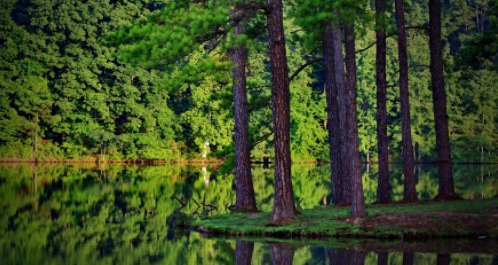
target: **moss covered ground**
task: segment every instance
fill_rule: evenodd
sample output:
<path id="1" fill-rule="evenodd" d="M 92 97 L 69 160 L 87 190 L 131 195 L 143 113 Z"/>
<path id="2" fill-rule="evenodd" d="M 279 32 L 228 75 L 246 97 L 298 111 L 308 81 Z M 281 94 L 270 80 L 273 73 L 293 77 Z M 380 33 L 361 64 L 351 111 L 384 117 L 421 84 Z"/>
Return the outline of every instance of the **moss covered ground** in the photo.
<path id="1" fill-rule="evenodd" d="M 254 214 L 235 213 L 221 214 L 203 218 L 192 223 L 192 228 L 201 232 L 216 235 L 224 235 L 244 237 L 301 238 L 348 237 L 402 238 L 451 237 L 479 237 L 496 238 L 498 234 L 498 199 L 483 199 L 446 202 L 422 202 L 410 204 L 367 205 L 367 218 L 352 220 L 348 219 L 350 207 L 342 207 L 320 206 L 310 209 L 302 210 L 296 221 L 286 226 L 276 227 L 266 226 L 270 213 L 265 212 Z"/>

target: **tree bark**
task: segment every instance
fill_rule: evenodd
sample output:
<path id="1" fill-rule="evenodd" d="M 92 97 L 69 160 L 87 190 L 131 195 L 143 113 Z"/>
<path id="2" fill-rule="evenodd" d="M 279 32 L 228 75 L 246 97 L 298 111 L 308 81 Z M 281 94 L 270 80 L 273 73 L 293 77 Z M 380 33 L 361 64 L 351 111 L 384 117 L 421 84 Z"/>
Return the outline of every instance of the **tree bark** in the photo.
<path id="1" fill-rule="evenodd" d="M 328 118 L 327 127 L 329 134 L 330 163 L 331 169 L 332 193 L 332 201 L 335 205 L 340 202 L 342 197 L 342 190 L 340 181 L 341 179 L 341 168 L 340 145 L 340 127 L 339 120 L 338 91 L 335 80 L 334 63 L 334 53 L 332 29 L 330 25 L 326 24 L 324 28 L 323 45 L 324 67 L 326 100 L 327 106 L 327 112 Z"/>
<path id="2" fill-rule="evenodd" d="M 388 252 L 379 252 L 378 255 L 378 263 L 376 264 L 381 265 L 387 265 L 388 263 Z"/>
<path id="3" fill-rule="evenodd" d="M 377 203 L 390 203 L 391 201 L 389 186 L 389 167 L 387 125 L 387 111 L 386 72 L 386 33 L 384 28 L 385 24 L 385 19 L 382 19 L 383 15 L 385 12 L 385 0 L 375 0 L 377 25 L 381 29 L 377 29 L 376 36 L 377 41 L 376 48 L 376 74 L 377 96 L 377 128 L 378 150 L 378 164 L 379 170 L 377 194 Z"/>
<path id="4" fill-rule="evenodd" d="M 349 107 L 348 89 L 346 84 L 344 66 L 344 61 L 340 26 L 338 21 L 332 26 L 334 61 L 334 68 L 336 81 L 336 85 L 338 90 L 339 116 L 340 152 L 340 177 L 340 183 L 342 190 L 341 202 L 338 205 L 347 206 L 351 204 L 351 192 L 349 182 L 348 153 L 348 130 L 347 126 L 348 122 L 348 105 Z"/>
<path id="5" fill-rule="evenodd" d="M 412 252 L 403 252 L 403 265 L 413 265 L 413 257 L 414 253 Z"/>
<path id="6" fill-rule="evenodd" d="M 236 245 L 236 265 L 250 265 L 252 261 L 253 252 L 254 248 L 254 242 L 240 241 L 238 241 Z"/>
<path id="7" fill-rule="evenodd" d="M 273 118 L 275 158 L 275 172 L 274 201 L 272 213 L 269 222 L 270 225 L 283 225 L 292 222 L 295 216 L 291 172 L 290 135 L 290 96 L 289 83 L 283 23 L 283 15 L 282 0 L 268 0 L 268 8 L 266 12 L 269 37 L 269 47 L 271 71 L 272 89 L 272 97 L 271 95 Z"/>
<path id="8" fill-rule="evenodd" d="M 433 96 L 434 118 L 435 122 L 437 155 L 438 159 L 439 189 L 438 194 L 434 200 L 450 200 L 460 198 L 455 192 L 452 172 L 450 144 L 448 126 L 448 120 L 444 82 L 442 52 L 441 27 L 441 0 L 429 0 L 430 43 L 431 75 Z"/>
<path id="9" fill-rule="evenodd" d="M 408 62 L 405 30 L 404 5 L 403 0 L 395 0 L 396 18 L 398 41 L 398 51 L 400 75 L 400 93 L 401 109 L 402 131 L 403 159 L 404 189 L 404 200 L 414 201 L 418 200 L 415 183 L 415 177 L 412 170 L 413 164 L 413 149 L 411 133 L 411 121 L 409 97 L 408 74 Z"/>
<path id="10" fill-rule="evenodd" d="M 233 73 L 234 79 L 233 83 L 234 105 L 234 110 L 235 126 L 234 130 L 235 152 L 235 161 L 236 167 L 235 171 L 236 181 L 236 210 L 239 212 L 258 212 L 256 204 L 251 172 L 250 151 L 248 136 L 248 126 L 247 97 L 245 67 L 245 56 L 244 48 L 240 47 L 231 51 L 231 59 L 234 66 Z M 243 29 L 240 24 L 232 25 L 235 29 L 234 35 L 238 35 L 243 34 Z M 233 17 L 236 12 L 233 8 L 230 12 Z"/>
<path id="11" fill-rule="evenodd" d="M 277 265 L 292 265 L 293 260 L 294 252 L 293 246 L 287 243 L 269 243 L 270 248 L 272 253 L 272 264 Z"/>
<path id="12" fill-rule="evenodd" d="M 361 164 L 359 154 L 358 136 L 357 117 L 357 103 L 356 99 L 357 95 L 356 86 L 356 72 L 355 49 L 355 43 L 354 26 L 347 26 L 345 29 L 345 43 L 346 57 L 347 81 L 349 102 L 348 111 L 348 147 L 349 173 L 351 192 L 351 201 L 352 205 L 350 214 L 350 218 L 363 218 L 366 214 L 364 199 L 362 178 L 361 171 Z"/>

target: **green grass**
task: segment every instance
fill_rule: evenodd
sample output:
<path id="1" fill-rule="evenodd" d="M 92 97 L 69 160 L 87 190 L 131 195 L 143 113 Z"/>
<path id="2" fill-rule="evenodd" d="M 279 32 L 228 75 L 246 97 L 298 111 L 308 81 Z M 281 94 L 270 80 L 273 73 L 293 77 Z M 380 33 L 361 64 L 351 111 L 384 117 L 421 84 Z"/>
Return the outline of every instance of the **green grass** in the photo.
<path id="1" fill-rule="evenodd" d="M 299 220 L 287 226 L 277 227 L 266 227 L 270 213 L 247 214 L 238 213 L 228 214 L 221 214 L 199 220 L 192 223 L 193 226 L 214 234 L 242 237 L 250 236 L 280 238 L 292 238 L 355 237 L 397 238 L 410 237 L 435 237 L 458 236 L 472 236 L 484 233 L 491 236 L 496 235 L 496 227 L 488 231 L 478 230 L 462 225 L 456 229 L 454 223 L 441 223 L 438 219 L 436 212 L 462 212 L 482 215 L 484 219 L 491 209 L 495 211 L 498 204 L 498 199 L 488 199 L 484 200 L 471 200 L 448 202 L 424 202 L 406 205 L 391 204 L 387 205 L 367 205 L 367 218 L 361 222 L 369 222 L 369 217 L 381 215 L 426 212 L 435 212 L 430 218 L 438 226 L 430 227 L 422 226 L 410 229 L 382 224 L 377 224 L 370 227 L 365 227 L 343 222 L 349 215 L 349 207 L 334 208 L 329 206 L 319 206 L 312 209 L 302 210 Z M 494 223 L 498 220 L 489 220 Z"/>

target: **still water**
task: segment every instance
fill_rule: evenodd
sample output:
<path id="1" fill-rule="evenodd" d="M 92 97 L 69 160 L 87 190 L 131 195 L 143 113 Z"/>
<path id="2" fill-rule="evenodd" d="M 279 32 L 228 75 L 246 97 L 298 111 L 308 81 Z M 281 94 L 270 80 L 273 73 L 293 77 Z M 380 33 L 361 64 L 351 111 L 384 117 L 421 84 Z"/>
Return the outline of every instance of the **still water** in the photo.
<path id="1" fill-rule="evenodd" d="M 270 264 L 274 261 L 281 264 L 498 264 L 498 243 L 492 240 L 457 240 L 413 242 L 383 242 L 348 239 L 332 240 L 328 242 L 302 242 L 278 243 L 257 239 L 250 241 L 206 238 L 195 232 L 174 230 L 175 212 L 180 206 L 173 195 L 184 201 L 189 197 L 218 207 L 217 212 L 225 212 L 226 206 L 234 203 L 234 175 L 221 174 L 214 166 L 168 165 L 142 167 L 136 166 L 114 165 L 99 167 L 88 165 L 0 165 L 0 264 L 145 264 L 149 263 L 176 264 Z M 294 165 L 292 169 L 295 195 L 302 200 L 301 208 L 311 208 L 317 205 L 327 205 L 330 201 L 330 171 L 328 166 Z M 479 166 L 454 166 L 455 186 L 458 193 L 467 199 L 477 199 L 490 198 L 498 194 L 498 166 L 494 165 Z M 258 207 L 264 211 L 270 211 L 273 201 L 273 171 L 256 165 L 253 169 L 254 185 Z M 429 200 L 437 194 L 437 167 L 433 165 L 419 165 L 414 168 L 417 178 L 417 188 L 420 199 Z M 366 202 L 371 204 L 375 199 L 377 168 L 373 166 L 362 166 Z M 403 191 L 401 171 L 401 165 L 391 165 L 391 193 L 394 200 L 401 200 Z M 190 203 L 183 209 L 188 212 L 195 212 L 196 206 Z"/>

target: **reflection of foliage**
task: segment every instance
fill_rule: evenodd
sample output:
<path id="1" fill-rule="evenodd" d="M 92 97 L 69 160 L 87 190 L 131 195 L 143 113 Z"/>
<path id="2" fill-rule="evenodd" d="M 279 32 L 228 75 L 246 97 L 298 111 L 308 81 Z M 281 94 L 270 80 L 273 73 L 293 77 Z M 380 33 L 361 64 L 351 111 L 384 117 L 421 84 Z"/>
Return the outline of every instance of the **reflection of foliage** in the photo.
<path id="1" fill-rule="evenodd" d="M 201 238 L 196 234 L 185 237 L 176 237 L 172 230 L 173 213 L 181 206 L 171 196 L 176 195 L 184 201 L 191 196 L 200 202 L 206 194 L 206 203 L 218 206 L 221 212 L 225 212 L 224 207 L 234 189 L 234 179 L 232 175 L 222 175 L 210 167 L 206 167 L 206 175 L 202 167 L 194 166 L 166 165 L 145 167 L 118 165 L 111 165 L 98 171 L 90 166 L 75 167 L 63 165 L 16 166 L 0 167 L 0 252 L 0 256 L 7 264 L 28 263 L 115 263 L 119 262 L 136 263 L 147 258 L 149 262 L 185 263 L 189 264 L 208 263 L 234 264 L 235 242 L 217 242 Z M 307 209 L 323 203 L 325 196 L 327 201 L 331 191 L 329 165 L 294 165 L 292 169 L 294 190 L 297 197 L 303 199 L 301 206 Z M 496 195 L 498 189 L 497 166 L 454 166 L 456 189 L 464 198 L 488 198 Z M 273 170 L 255 166 L 253 170 L 254 186 L 261 211 L 270 211 L 273 201 Z M 415 172 L 418 177 L 417 187 L 420 199 L 431 199 L 437 192 L 437 166 L 416 166 Z M 370 165 L 368 175 L 363 167 L 366 202 L 375 201 L 377 168 Z M 393 199 L 400 199 L 402 195 L 401 165 L 391 165 L 391 182 Z M 294 263 L 303 264 L 312 259 L 309 248 L 302 248 L 295 253 Z M 267 260 L 269 251 L 266 247 L 255 245 L 254 257 L 258 260 Z M 188 215 L 198 207 L 190 202 L 182 211 Z"/>

